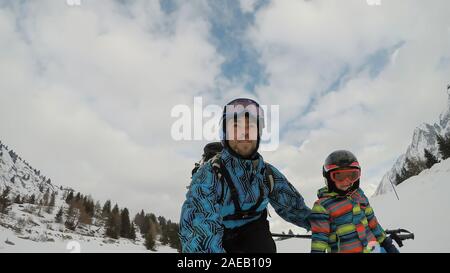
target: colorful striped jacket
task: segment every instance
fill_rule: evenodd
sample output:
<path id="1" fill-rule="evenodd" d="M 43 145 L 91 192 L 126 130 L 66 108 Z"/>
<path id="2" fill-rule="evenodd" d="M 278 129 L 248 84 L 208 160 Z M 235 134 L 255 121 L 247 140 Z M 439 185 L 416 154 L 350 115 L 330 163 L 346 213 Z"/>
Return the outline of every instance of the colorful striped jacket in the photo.
<path id="1" fill-rule="evenodd" d="M 367 198 L 362 190 L 359 187 L 355 192 L 348 196 L 339 196 L 337 193 L 329 192 L 327 186 L 318 191 L 318 200 L 315 202 L 309 219 L 311 224 L 312 235 L 311 252 L 354 253 L 370 252 L 370 249 L 382 243 L 386 237 L 386 233 L 380 225 L 377 220 Z"/>
<path id="2" fill-rule="evenodd" d="M 222 238 L 225 228 L 230 229 L 242 226 L 258 219 L 258 217 L 244 220 L 223 220 L 225 216 L 234 214 L 235 210 L 228 185 L 224 187 L 224 199 L 220 201 L 222 194 L 222 184 L 218 179 L 213 170 L 210 161 L 197 170 L 192 179 L 191 185 L 182 208 L 180 220 L 180 238 L 182 245 L 182 252 L 209 253 L 220 253 L 225 251 L 222 245 Z M 246 210 L 255 205 L 261 193 L 259 185 L 264 184 L 264 199 L 256 211 L 262 211 L 266 209 L 269 203 L 284 220 L 301 227 L 310 230 L 310 224 L 308 220 L 311 210 L 305 203 L 303 197 L 275 167 L 271 166 L 275 182 L 273 191 L 269 193 L 269 189 L 263 181 L 265 164 L 261 154 L 256 161 L 236 158 L 225 149 L 220 156 L 231 177 L 239 195 L 239 201 L 242 209 Z"/>

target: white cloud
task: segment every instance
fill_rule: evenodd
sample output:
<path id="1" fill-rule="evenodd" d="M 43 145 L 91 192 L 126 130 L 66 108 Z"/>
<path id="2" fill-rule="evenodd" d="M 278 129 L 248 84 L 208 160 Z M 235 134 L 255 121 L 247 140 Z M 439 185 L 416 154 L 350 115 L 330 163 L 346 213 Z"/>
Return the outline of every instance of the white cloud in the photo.
<path id="1" fill-rule="evenodd" d="M 445 67 L 438 68 L 439 61 L 450 55 L 450 37 L 447 32 L 450 21 L 446 12 L 450 7 L 448 2 L 393 1 L 383 2 L 381 6 L 369 6 L 363 1 L 332 2 L 328 1 L 287 1 L 275 1 L 257 14 L 255 26 L 247 33 L 259 52 L 269 75 L 269 85 L 256 89 L 263 104 L 269 102 L 280 105 L 280 118 L 288 128 L 280 148 L 276 153 L 266 155 L 266 159 L 282 167 L 288 177 L 301 191 L 310 204 L 314 201 L 316 190 L 323 185 L 321 167 L 326 156 L 332 151 L 338 149 L 348 149 L 354 151 L 359 158 L 363 167 L 362 187 L 369 193 L 373 191 L 374 187 L 399 155 L 404 152 L 411 140 L 413 129 L 423 122 L 436 122 L 439 114 L 446 106 L 446 96 L 444 89 L 448 81 L 449 69 Z M 382 72 L 374 78 L 369 72 L 369 57 L 379 50 L 391 48 L 403 40 L 402 46 L 393 52 Z M 326 90 L 341 74 L 345 67 L 349 68 L 346 80 L 332 90 Z M 275 227 L 286 230 L 289 226 L 276 221 Z"/>
<path id="2" fill-rule="evenodd" d="M 246 13 L 250 13 L 254 12 L 256 3 L 257 3 L 257 0 L 239 0 L 240 7 L 243 12 Z"/>
<path id="3" fill-rule="evenodd" d="M 69 186 L 103 200 L 110 198 L 136 211 L 141 208 L 166 215 L 177 221 L 182 199 L 188 183 L 193 162 L 178 153 L 177 147 L 183 147 L 187 143 L 176 143 L 170 139 L 171 116 L 170 109 L 178 103 L 191 103 L 194 94 L 210 89 L 220 71 L 220 65 L 223 59 L 209 42 L 209 23 L 188 6 L 183 6 L 170 16 L 163 14 L 157 1 L 141 1 L 128 5 L 128 11 L 113 1 L 84 3 L 79 7 L 72 7 L 51 1 L 42 2 L 14 3 L 12 8 L 0 8 L 1 33 L 0 42 L 2 46 L 0 71 L 2 75 L 1 86 L 0 114 L 2 140 L 18 150 L 20 154 L 52 179 L 55 183 Z M 16 26 L 16 20 L 20 26 L 19 32 Z"/>
<path id="4" fill-rule="evenodd" d="M 69 7 L 62 1 L 35 1 L 22 4 L 14 1 L 0 7 L 0 125 L 0 138 L 58 184 L 67 185 L 101 199 L 110 198 L 134 210 L 142 208 L 177 219 L 193 163 L 189 155 L 201 154 L 202 142 L 173 142 L 170 136 L 172 121 L 170 110 L 177 104 L 192 105 L 195 94 L 204 95 L 204 104 L 221 104 L 238 96 L 250 96 L 243 89 L 243 83 L 228 80 L 221 75 L 220 65 L 225 61 L 211 42 L 211 24 L 206 13 L 210 12 L 207 1 L 177 2 L 178 8 L 168 15 L 159 8 L 159 1 L 137 1 L 123 5 L 115 1 L 83 1 L 81 6 Z M 449 66 L 438 65 L 450 58 L 449 1 L 383 1 L 381 6 L 369 6 L 363 1 L 284 1 L 273 1 L 256 11 L 254 24 L 243 38 L 260 53 L 260 62 L 269 76 L 267 85 L 257 86 L 256 93 L 251 95 L 265 105 L 280 104 L 280 120 L 286 129 L 282 143 L 277 151 L 264 153 L 266 160 L 279 167 L 304 196 L 308 204 L 312 204 L 317 189 L 324 184 L 321 175 L 322 160 L 334 149 L 345 148 L 353 150 L 362 162 L 365 188 L 370 191 L 397 156 L 405 150 L 415 126 L 422 122 L 434 122 L 446 103 L 444 88 L 449 80 Z M 390 49 L 403 40 L 403 45 L 390 56 L 391 60 L 377 77 L 371 77 L 369 56 L 382 49 Z M 256 1 L 239 1 L 242 12 L 254 12 Z M 332 90 L 327 90 L 345 68 L 349 68 L 344 81 Z M 274 216 L 274 226 L 276 230 L 293 228 Z M 226 22 L 233 22 L 232 12 L 224 12 Z"/>

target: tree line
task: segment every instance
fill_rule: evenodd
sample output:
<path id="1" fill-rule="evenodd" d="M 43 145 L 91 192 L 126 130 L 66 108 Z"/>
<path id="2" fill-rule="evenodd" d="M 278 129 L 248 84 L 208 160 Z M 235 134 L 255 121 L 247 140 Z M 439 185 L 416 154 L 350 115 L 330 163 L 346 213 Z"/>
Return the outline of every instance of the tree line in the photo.
<path id="1" fill-rule="evenodd" d="M 437 135 L 436 140 L 438 147 L 438 156 L 434 155 L 430 150 L 424 148 L 424 159 L 420 160 L 416 159 L 406 158 L 405 163 L 400 172 L 396 174 L 394 184 L 398 185 L 402 183 L 406 180 L 421 173 L 424 169 L 429 169 L 435 164 L 440 162 L 440 160 L 445 160 L 450 158 L 450 133 L 445 135 Z"/>

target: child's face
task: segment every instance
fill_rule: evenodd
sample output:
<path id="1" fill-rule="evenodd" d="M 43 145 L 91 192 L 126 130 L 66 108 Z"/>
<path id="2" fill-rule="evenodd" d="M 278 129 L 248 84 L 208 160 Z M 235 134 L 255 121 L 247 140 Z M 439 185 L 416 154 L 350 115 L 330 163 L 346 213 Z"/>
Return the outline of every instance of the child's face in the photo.
<path id="1" fill-rule="evenodd" d="M 339 190 L 344 191 L 348 190 L 348 189 L 355 183 L 350 180 L 348 178 L 345 182 L 337 183 L 335 183 L 336 186 Z"/>

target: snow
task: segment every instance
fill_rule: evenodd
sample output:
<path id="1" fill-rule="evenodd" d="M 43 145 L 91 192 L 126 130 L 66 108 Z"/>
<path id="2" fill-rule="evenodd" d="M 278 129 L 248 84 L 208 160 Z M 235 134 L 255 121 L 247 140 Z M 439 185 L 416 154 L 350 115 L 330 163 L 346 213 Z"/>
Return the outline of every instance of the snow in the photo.
<path id="1" fill-rule="evenodd" d="M 448 181 L 450 176 L 450 158 L 435 165 L 430 169 L 424 171 L 417 176 L 412 177 L 396 187 L 400 200 L 397 200 L 393 192 L 372 197 L 370 201 L 379 221 L 385 229 L 405 228 L 415 233 L 416 239 L 405 241 L 401 252 L 450 252 L 450 235 L 447 231 L 450 224 L 450 199 L 448 195 L 450 188 Z M 91 225 L 81 226 L 75 231 L 66 230 L 64 225 L 53 222 L 55 215 L 59 207 L 64 205 L 62 190 L 58 195 L 56 206 L 53 212 L 49 214 L 42 210 L 41 217 L 37 215 L 39 206 L 27 204 L 13 204 L 8 214 L 0 214 L 0 252 L 61 252 L 66 253 L 78 250 L 82 252 L 131 252 L 135 253 L 144 252 L 151 253 L 143 246 L 143 238 L 138 234 L 136 241 L 125 239 L 116 240 L 104 238 L 104 227 Z M 294 238 L 276 242 L 279 253 L 301 253 L 310 251 L 310 241 L 306 239 L 298 239 Z M 176 253 L 176 250 L 157 243 L 157 252 Z M 17 229 L 20 225 L 20 219 L 24 219 L 26 222 L 21 229 Z"/>
<path id="2" fill-rule="evenodd" d="M 0 252 L 64 252 L 68 253 L 73 251 L 90 252 L 114 252 L 151 253 L 144 247 L 144 240 L 138 232 L 137 237 L 135 241 L 123 238 L 116 240 L 103 237 L 105 231 L 103 226 L 85 225 L 81 225 L 74 231 L 66 229 L 63 224 L 59 224 L 54 221 L 57 208 L 50 214 L 42 210 L 40 216 L 38 215 L 39 205 L 22 204 L 24 205 L 13 204 L 8 214 L 0 214 Z M 176 250 L 166 246 L 162 246 L 157 241 L 156 252 L 176 253 Z M 25 224 L 20 224 L 20 219 L 24 220 Z M 35 212 L 28 212 L 34 208 Z"/>
<path id="3" fill-rule="evenodd" d="M 404 247 L 400 248 L 400 252 L 420 252 L 433 253 L 450 252 L 450 234 L 447 229 L 450 225 L 450 197 L 449 199 L 450 185 L 449 181 L 450 173 L 450 158 L 440 163 L 436 164 L 430 169 L 424 171 L 417 176 L 412 177 L 396 187 L 400 200 L 397 200 L 394 192 L 390 192 L 383 195 L 372 197 L 370 200 L 371 204 L 380 223 L 386 229 L 390 229 L 405 228 L 415 234 L 415 240 L 410 240 L 404 241 Z M 290 239 L 277 242 L 278 252 L 309 252 L 310 248 L 310 241 L 303 239 Z"/>
<path id="4" fill-rule="evenodd" d="M 414 131 L 411 144 L 408 147 L 406 153 L 401 155 L 390 170 L 384 175 L 374 195 L 380 195 L 392 191 L 391 181 L 395 181 L 396 174 L 399 174 L 401 170 L 405 165 L 406 159 L 420 160 L 424 160 L 424 149 L 428 150 L 438 158 L 440 158 L 436 137 L 438 135 L 444 135 L 450 131 L 450 93 L 449 95 L 447 108 L 440 114 L 438 122 L 432 125 L 424 123 L 417 127 Z"/>
<path id="5" fill-rule="evenodd" d="M 93 217 L 91 226 L 81 224 L 73 231 L 68 229 L 62 224 L 56 223 L 55 217 L 60 207 L 67 211 L 68 205 L 65 201 L 65 194 L 73 190 L 69 188 L 56 186 L 48 182 L 47 178 L 35 170 L 19 157 L 14 161 L 10 154 L 10 150 L 0 143 L 0 192 L 8 186 L 11 190 L 9 196 L 10 200 L 20 193 L 20 197 L 35 195 L 36 200 L 40 200 L 44 194 L 48 190 L 50 194 L 55 193 L 55 206 L 50 213 L 46 213 L 46 207 L 35 204 L 12 204 L 8 209 L 8 214 L 0 214 L 0 252 L 89 252 L 153 252 L 146 249 L 144 245 L 144 239 L 138 231 L 136 241 L 122 238 L 117 240 L 104 237 L 105 231 L 103 220 Z M 176 249 L 161 245 L 157 240 L 156 245 L 156 252 L 177 253 Z"/>
<path id="6" fill-rule="evenodd" d="M 0 253 L 4 252 L 13 253 L 75 253 L 79 252 L 86 253 L 155 253 L 145 248 L 142 242 L 135 242 L 125 239 L 115 240 L 115 243 L 105 243 L 103 238 L 88 238 L 85 236 L 79 236 L 75 237 L 71 240 L 65 240 L 59 239 L 54 242 L 36 242 L 26 239 L 18 238 L 16 234 L 12 230 L 0 227 Z M 157 245 L 157 252 L 170 253 L 176 253 L 176 250 L 166 246 Z M 6 244 L 7 240 L 15 245 Z"/>

